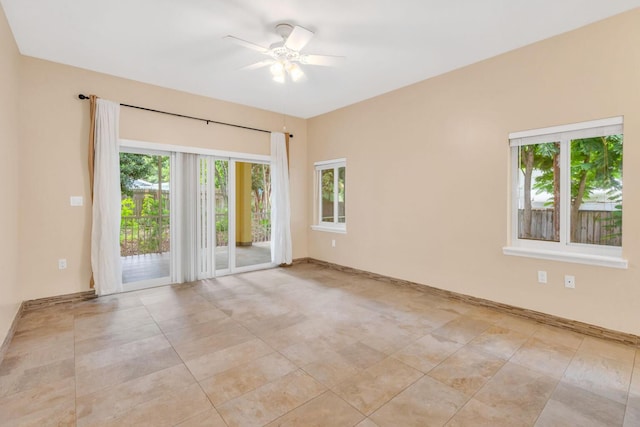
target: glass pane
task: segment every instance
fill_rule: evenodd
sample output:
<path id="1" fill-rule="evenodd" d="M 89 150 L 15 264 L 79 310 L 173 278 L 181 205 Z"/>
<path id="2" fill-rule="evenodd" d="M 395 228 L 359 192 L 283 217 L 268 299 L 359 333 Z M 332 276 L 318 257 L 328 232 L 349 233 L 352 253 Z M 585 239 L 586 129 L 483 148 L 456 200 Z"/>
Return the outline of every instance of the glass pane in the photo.
<path id="1" fill-rule="evenodd" d="M 345 183 L 346 185 L 345 176 L 345 167 L 340 167 L 338 170 L 338 223 L 346 223 L 345 206 Z"/>
<path id="2" fill-rule="evenodd" d="M 209 183 L 208 180 L 208 163 L 206 158 L 199 158 L 199 203 L 198 220 L 201 230 L 198 237 L 200 250 L 199 256 L 200 274 L 206 277 L 211 274 L 210 272 L 211 268 L 209 256 L 207 249 L 210 243 L 208 240 L 209 216 L 210 211 L 209 207 L 210 199 L 210 194 L 208 190 Z"/>
<path id="3" fill-rule="evenodd" d="M 559 241 L 559 203 L 553 203 L 560 198 L 560 179 L 559 161 L 560 147 L 558 142 L 550 142 L 541 144 L 527 145 L 518 147 L 519 152 L 518 197 L 518 238 L 525 239 L 552 241 Z"/>
<path id="4" fill-rule="evenodd" d="M 321 170 L 321 189 L 322 193 L 321 220 L 323 222 L 334 222 L 334 169 Z"/>
<path id="5" fill-rule="evenodd" d="M 259 164 L 243 162 L 236 162 L 236 267 L 243 267 L 262 264 L 271 263 L 271 250 L 270 246 L 271 230 L 271 207 L 270 203 L 271 189 L 270 166 L 266 164 Z"/>
<path id="6" fill-rule="evenodd" d="M 121 222 L 120 239 L 121 255 L 123 263 L 123 284 L 165 277 L 170 275 L 170 166 L 170 157 L 139 154 L 120 153 L 121 204 Z"/>
<path id="7" fill-rule="evenodd" d="M 228 233 L 229 228 L 228 201 L 229 196 L 228 179 L 228 170 L 229 162 L 222 160 L 215 160 L 214 164 L 215 204 L 215 232 L 216 245 L 214 257 L 215 261 L 215 269 L 220 270 L 229 268 L 229 249 L 228 245 L 229 239 Z"/>
<path id="8" fill-rule="evenodd" d="M 570 241 L 576 243 L 616 246 L 621 246 L 622 220 L 622 135 L 611 135 L 609 136 L 572 140 L 570 145 L 571 159 L 571 196 Z"/>

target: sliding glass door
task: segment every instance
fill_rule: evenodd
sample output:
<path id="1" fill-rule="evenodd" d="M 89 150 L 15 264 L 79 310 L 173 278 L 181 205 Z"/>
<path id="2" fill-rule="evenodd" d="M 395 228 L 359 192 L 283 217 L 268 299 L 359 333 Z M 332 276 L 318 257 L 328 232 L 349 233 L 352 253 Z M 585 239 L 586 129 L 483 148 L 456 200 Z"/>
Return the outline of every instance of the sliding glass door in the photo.
<path id="1" fill-rule="evenodd" d="M 215 214 L 215 247 L 214 254 L 215 270 L 218 274 L 230 271 L 230 254 L 229 233 L 230 221 L 230 197 L 229 184 L 230 180 L 229 171 L 229 160 L 214 159 L 214 192 L 215 190 L 214 204 L 212 208 Z"/>
<path id="2" fill-rule="evenodd" d="M 229 227 L 234 225 L 229 222 L 230 208 L 230 198 L 234 195 L 229 190 L 229 159 L 219 159 L 209 156 L 198 156 L 198 176 L 197 219 L 197 271 L 199 280 L 230 272 L 230 262 Z"/>
<path id="3" fill-rule="evenodd" d="M 235 163 L 236 175 L 236 210 L 235 215 L 236 223 L 235 270 L 260 266 L 271 263 L 271 250 L 270 246 L 271 228 L 271 208 L 270 165 L 252 162 L 236 162 Z"/>
<path id="4" fill-rule="evenodd" d="M 199 278 L 206 278 L 267 267 L 271 267 L 270 230 L 270 169 L 267 163 L 243 161 L 227 158 L 220 158 L 209 156 L 199 156 L 199 192 L 197 213 Z"/>
<path id="5" fill-rule="evenodd" d="M 121 186 L 121 221 L 120 242 L 124 290 L 130 290 L 213 277 L 271 267 L 271 208 L 270 165 L 266 156 L 224 157 L 129 147 L 121 150 L 120 158 Z"/>
<path id="6" fill-rule="evenodd" d="M 122 280 L 126 291 L 143 287 L 166 284 L 171 281 L 171 258 L 172 254 L 170 217 L 171 211 L 171 159 L 167 153 L 139 152 L 120 152 L 121 212 L 120 242 L 122 265 Z"/>

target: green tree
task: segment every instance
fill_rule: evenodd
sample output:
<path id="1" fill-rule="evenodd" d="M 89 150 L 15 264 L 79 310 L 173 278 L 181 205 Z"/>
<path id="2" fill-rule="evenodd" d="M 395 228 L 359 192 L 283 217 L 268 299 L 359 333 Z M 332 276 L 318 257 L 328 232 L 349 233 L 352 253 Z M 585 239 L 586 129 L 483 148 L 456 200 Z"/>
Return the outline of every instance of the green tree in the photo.
<path id="1" fill-rule="evenodd" d="M 224 210 L 226 211 L 228 204 L 228 161 L 216 160 L 215 163 L 215 174 L 214 178 L 216 194 L 221 195 L 224 200 Z"/>
<path id="2" fill-rule="evenodd" d="M 560 182 L 558 178 L 560 173 L 559 159 L 560 149 L 560 144 L 555 142 L 524 146 L 523 151 L 525 154 L 524 158 L 525 188 L 525 209 L 524 216 L 525 220 L 523 237 L 527 238 L 531 237 L 531 222 L 532 218 L 531 211 L 531 188 L 540 190 L 541 189 L 548 193 L 552 194 L 552 199 L 546 203 L 553 210 L 552 214 L 553 234 L 551 240 L 555 241 L 559 240 L 560 205 L 555 201 L 559 200 L 560 192 Z M 536 182 L 532 184 L 532 178 L 533 170 L 541 171 L 541 175 L 536 178 Z M 544 188 L 541 188 L 541 182 L 544 183 Z"/>
<path id="3" fill-rule="evenodd" d="M 132 196 L 133 184 L 136 179 L 147 179 L 154 171 L 154 166 L 148 159 L 150 156 L 128 153 L 120 153 L 120 175 L 121 191 L 123 195 Z"/>
<path id="4" fill-rule="evenodd" d="M 150 173 L 144 178 L 147 181 L 156 184 L 161 180 L 162 183 L 166 183 L 170 181 L 170 156 L 158 156 L 144 155 L 143 157 L 145 162 L 148 164 Z"/>
<path id="5" fill-rule="evenodd" d="M 322 185 L 322 194 L 323 200 L 334 201 L 334 169 L 327 169 L 322 171 L 321 175 Z"/>
<path id="6" fill-rule="evenodd" d="M 253 196 L 252 205 L 255 213 L 265 213 L 270 210 L 271 181 L 270 172 L 270 166 L 265 164 L 253 164 L 251 168 L 252 188 L 252 192 Z"/>
<path id="7" fill-rule="evenodd" d="M 604 190 L 613 197 L 622 189 L 622 135 L 611 135 L 604 137 L 596 137 L 572 140 L 570 144 L 571 186 L 570 218 L 571 224 L 571 241 L 577 241 L 579 229 L 578 218 L 579 210 L 584 201 L 589 199 L 595 190 Z M 559 149 L 559 145 L 554 143 L 531 145 L 536 152 L 536 161 L 532 168 L 542 171 L 536 179 L 533 188 L 553 194 L 553 200 L 559 200 Z M 555 221 L 559 211 L 559 203 L 554 203 L 554 225 L 557 229 L 559 221 Z M 621 223 L 621 212 L 614 214 L 614 219 Z M 526 181 L 525 184 L 525 205 L 530 196 L 526 194 Z M 621 199 L 616 208 L 621 209 Z M 521 165 L 526 162 L 521 160 Z"/>
<path id="8" fill-rule="evenodd" d="M 579 209 L 583 201 L 589 197 L 595 189 L 599 189 L 611 193 L 620 191 L 622 187 L 622 135 L 613 135 L 611 136 L 580 139 L 571 142 L 571 207 L 572 241 L 577 241 L 577 221 Z M 621 222 L 621 214 L 619 218 Z"/>
<path id="9" fill-rule="evenodd" d="M 519 165 L 524 177 L 524 197 L 523 218 L 520 226 L 519 235 L 520 238 L 531 238 L 532 207 L 531 204 L 531 185 L 534 168 L 536 145 L 526 145 L 519 148 Z"/>
<path id="10" fill-rule="evenodd" d="M 168 238 L 169 204 L 168 194 L 162 190 L 162 183 L 169 182 L 170 176 L 170 156 L 162 156 L 126 153 L 121 153 L 120 158 L 121 189 L 123 196 L 121 207 L 122 223 L 121 239 L 128 240 L 130 235 L 132 247 L 136 247 L 134 252 L 145 253 L 162 251 Z M 139 212 L 135 212 L 134 191 L 134 182 L 139 179 L 158 184 L 157 189 L 141 191 L 144 195 Z M 136 199 L 142 195 L 136 194 Z M 124 248 L 125 252 L 130 249 Z"/>

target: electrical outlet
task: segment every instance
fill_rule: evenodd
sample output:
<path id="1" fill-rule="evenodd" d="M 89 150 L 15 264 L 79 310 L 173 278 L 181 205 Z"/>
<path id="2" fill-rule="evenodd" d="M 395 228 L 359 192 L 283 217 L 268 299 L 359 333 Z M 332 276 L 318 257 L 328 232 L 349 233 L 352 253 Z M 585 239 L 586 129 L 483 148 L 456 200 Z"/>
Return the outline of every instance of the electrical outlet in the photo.
<path id="1" fill-rule="evenodd" d="M 334 239 L 332 239 L 331 243 L 332 247 L 336 247 L 336 240 Z"/>
<path id="2" fill-rule="evenodd" d="M 71 196 L 70 199 L 70 205 L 73 206 L 83 206 L 83 197 L 81 196 Z"/>
<path id="3" fill-rule="evenodd" d="M 538 283 L 545 284 L 547 283 L 547 272 L 545 271 L 539 271 L 537 272 L 538 278 Z"/>
<path id="4" fill-rule="evenodd" d="M 58 262 L 58 266 L 60 270 L 66 269 L 67 267 L 67 260 L 65 259 L 59 259 Z"/>
<path id="5" fill-rule="evenodd" d="M 568 288 L 575 289 L 575 276 L 569 275 L 565 275 L 565 287 Z"/>

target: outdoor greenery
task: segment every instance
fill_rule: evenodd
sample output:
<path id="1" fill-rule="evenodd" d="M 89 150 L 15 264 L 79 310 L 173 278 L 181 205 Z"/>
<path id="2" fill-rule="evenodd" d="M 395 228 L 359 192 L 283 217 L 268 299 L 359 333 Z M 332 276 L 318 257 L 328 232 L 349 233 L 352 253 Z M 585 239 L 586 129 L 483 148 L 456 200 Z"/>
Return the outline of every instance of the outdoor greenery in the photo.
<path id="1" fill-rule="evenodd" d="M 161 181 L 165 183 L 169 181 L 170 169 L 170 161 L 169 156 L 156 156 L 127 153 L 120 153 L 120 175 L 121 191 L 123 195 L 131 196 L 135 180 L 143 180 L 155 184 L 159 182 L 159 177 L 158 170 L 160 166 Z"/>
<path id="2" fill-rule="evenodd" d="M 162 183 L 166 183 L 169 178 L 170 170 L 169 156 L 156 156 L 125 153 L 120 154 L 121 184 L 122 197 L 121 206 L 121 231 L 120 238 L 122 255 L 126 255 L 146 253 L 163 252 L 169 250 L 169 193 L 161 189 Z M 159 184 L 156 189 L 136 189 L 134 184 L 136 180 L 142 180 L 154 184 Z"/>
<path id="3" fill-rule="evenodd" d="M 338 188 L 338 222 L 344 222 L 345 184 L 345 179 L 346 167 L 340 167 L 338 168 L 326 169 L 322 170 L 320 174 L 322 198 L 322 220 L 325 221 L 332 222 L 334 218 L 335 187 L 334 186 L 336 169 L 338 172 L 338 178 L 337 182 Z"/>
<path id="4" fill-rule="evenodd" d="M 254 241 L 267 241 L 270 239 L 271 222 L 270 214 L 271 210 L 271 204 L 270 200 L 271 194 L 271 187 L 270 166 L 265 164 L 253 164 L 251 169 L 252 183 L 252 222 L 252 233 L 254 236 Z"/>
<path id="5" fill-rule="evenodd" d="M 170 175 L 170 163 L 169 156 L 157 156 L 125 153 L 121 153 L 120 157 L 122 198 L 121 207 L 121 254 L 126 255 L 163 252 L 169 249 L 169 192 L 162 189 L 162 184 L 168 182 Z M 270 207 L 271 185 L 269 165 L 251 164 L 251 199 L 254 241 L 268 241 L 270 232 Z M 215 190 L 215 225 L 218 245 L 227 245 L 229 224 L 228 209 L 229 190 L 228 186 L 229 162 L 224 160 L 215 160 L 214 165 L 213 178 Z M 136 188 L 135 183 L 136 179 L 160 185 L 150 189 Z M 202 163 L 201 167 L 206 168 L 206 163 Z M 207 174 L 205 169 L 201 179 Z"/>
<path id="6" fill-rule="evenodd" d="M 578 217 L 581 205 L 591 197 L 596 190 L 605 191 L 609 200 L 616 202 L 611 222 L 602 225 L 609 230 L 620 230 L 622 221 L 622 135 L 609 135 L 611 136 L 579 139 L 570 142 L 571 198 L 570 209 L 571 241 L 578 242 Z M 531 189 L 547 192 L 553 196 L 547 204 L 553 211 L 554 241 L 559 239 L 559 203 L 554 202 L 560 198 L 560 144 L 553 142 L 548 143 L 527 145 L 520 147 L 520 167 L 524 177 L 524 212 L 521 227 L 521 237 L 526 238 L 531 236 L 532 201 Z M 610 238 L 619 235 L 619 231 L 610 234 Z M 534 171 L 538 171 L 538 175 L 534 179 Z"/>
<path id="7" fill-rule="evenodd" d="M 270 166 L 265 164 L 252 164 L 251 172 L 252 180 L 252 186 L 251 190 L 253 195 L 252 202 L 252 209 L 256 212 L 265 212 L 270 210 L 271 183 L 270 172 Z"/>

